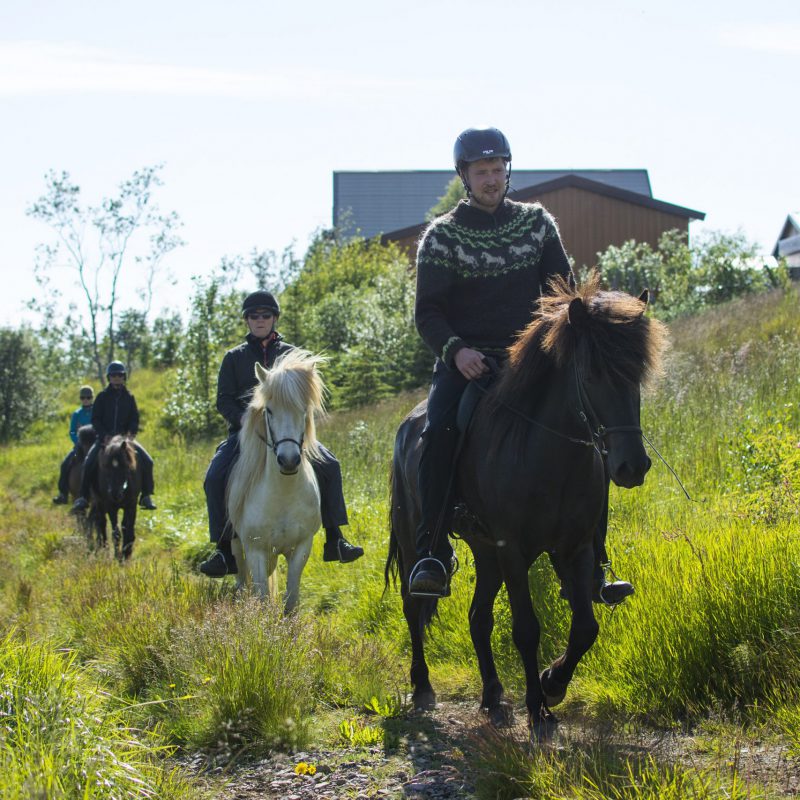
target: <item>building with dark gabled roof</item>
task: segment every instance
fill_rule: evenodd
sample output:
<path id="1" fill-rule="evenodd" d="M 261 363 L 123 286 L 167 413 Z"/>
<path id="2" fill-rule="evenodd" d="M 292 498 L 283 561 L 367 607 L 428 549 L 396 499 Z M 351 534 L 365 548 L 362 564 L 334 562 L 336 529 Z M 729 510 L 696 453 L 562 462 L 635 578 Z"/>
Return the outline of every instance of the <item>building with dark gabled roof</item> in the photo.
<path id="1" fill-rule="evenodd" d="M 416 224 L 425 219 L 427 213 L 445 193 L 450 182 L 455 176 L 454 170 L 414 170 L 408 171 L 337 171 L 333 173 L 333 226 L 369 238 Z M 551 181 L 570 174 L 647 196 L 652 196 L 648 173 L 643 169 L 521 170 L 511 169 L 511 191 Z"/>
<path id="2" fill-rule="evenodd" d="M 567 173 L 509 193 L 509 198 L 521 202 L 541 202 L 557 220 L 565 247 L 577 267 L 596 265 L 597 254 L 613 245 L 618 246 L 631 239 L 657 246 L 660 238 L 666 231 L 676 229 L 688 236 L 689 221 L 705 219 L 704 213 L 653 198 L 649 190 L 649 179 L 646 193 L 633 191 L 609 183 L 587 178 L 585 174 Z M 417 244 L 427 224 L 419 220 L 416 224 L 385 233 L 382 237 L 383 242 L 396 242 L 415 258 Z M 637 172 L 647 175 L 645 169 Z"/>
<path id="3" fill-rule="evenodd" d="M 785 258 L 792 279 L 800 279 L 800 211 L 789 213 L 782 228 L 772 254 L 776 258 Z"/>

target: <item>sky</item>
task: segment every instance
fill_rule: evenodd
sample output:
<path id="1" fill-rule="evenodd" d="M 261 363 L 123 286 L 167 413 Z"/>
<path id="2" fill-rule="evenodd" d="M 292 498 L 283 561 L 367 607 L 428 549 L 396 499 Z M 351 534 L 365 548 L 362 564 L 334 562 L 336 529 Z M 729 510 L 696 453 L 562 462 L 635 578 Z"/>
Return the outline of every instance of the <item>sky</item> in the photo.
<path id="1" fill-rule="evenodd" d="M 696 0 L 591 2 L 523 0 L 406 0 L 402 3 L 353 0 L 282 3 L 259 0 L 139 0 L 134 4 L 44 0 L 0 0 L 0 325 L 16 326 L 30 318 L 24 304 L 44 291 L 33 280 L 36 245 L 53 241 L 48 228 L 25 213 L 45 189 L 45 173 L 67 171 L 87 204 L 96 204 L 140 167 L 163 163 L 163 184 L 154 197 L 162 212 L 177 211 L 186 245 L 166 258 L 176 284 L 160 286 L 153 309 L 187 310 L 193 276 L 206 276 L 226 257 L 293 246 L 302 255 L 314 231 L 332 225 L 332 173 L 336 170 L 448 169 L 456 134 L 469 126 L 494 125 L 508 135 L 515 169 L 647 168 L 655 198 L 705 212 L 705 222 L 692 222 L 690 233 L 741 231 L 765 253 L 771 252 L 787 214 L 800 208 L 799 134 L 800 4 L 793 0 Z M 52 285 L 75 299 L 75 273 L 63 265 L 51 273 Z M 136 307 L 134 267 L 124 288 Z"/>

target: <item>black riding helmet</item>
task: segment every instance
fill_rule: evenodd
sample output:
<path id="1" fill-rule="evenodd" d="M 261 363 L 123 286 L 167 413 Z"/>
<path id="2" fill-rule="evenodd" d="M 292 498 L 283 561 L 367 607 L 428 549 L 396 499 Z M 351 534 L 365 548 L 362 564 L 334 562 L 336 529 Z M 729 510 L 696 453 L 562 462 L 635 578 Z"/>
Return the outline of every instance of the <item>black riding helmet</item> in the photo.
<path id="1" fill-rule="evenodd" d="M 277 318 L 280 314 L 280 307 L 276 299 L 271 293 L 264 290 L 259 290 L 248 295 L 244 300 L 242 304 L 242 315 L 245 319 L 249 313 L 258 309 L 269 309 Z"/>
<path id="2" fill-rule="evenodd" d="M 508 192 L 512 160 L 510 145 L 506 137 L 499 129 L 491 127 L 483 128 L 468 128 L 459 135 L 455 143 L 453 156 L 456 171 L 461 178 L 467 193 L 471 191 L 465 175 L 464 168 L 466 164 L 488 158 L 502 158 L 507 162 L 506 191 Z"/>
<path id="3" fill-rule="evenodd" d="M 124 377 L 128 374 L 125 366 L 123 362 L 117 361 L 113 361 L 108 364 L 106 371 L 106 377 L 108 378 L 114 373 L 122 373 Z"/>

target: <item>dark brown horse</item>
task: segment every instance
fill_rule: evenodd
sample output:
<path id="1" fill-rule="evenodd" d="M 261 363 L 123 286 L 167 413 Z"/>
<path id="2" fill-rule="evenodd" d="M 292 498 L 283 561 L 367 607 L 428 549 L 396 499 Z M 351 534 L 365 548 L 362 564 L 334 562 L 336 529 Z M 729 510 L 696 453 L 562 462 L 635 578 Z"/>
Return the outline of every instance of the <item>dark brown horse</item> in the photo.
<path id="1" fill-rule="evenodd" d="M 95 442 L 96 434 L 92 425 L 84 425 L 79 428 L 77 434 L 77 446 L 74 451 L 75 455 L 70 466 L 68 474 L 68 481 L 69 493 L 73 501 L 79 496 L 80 492 L 81 474 L 84 461 L 89 450 Z"/>
<path id="2" fill-rule="evenodd" d="M 142 469 L 137 459 L 135 447 L 126 437 L 114 436 L 103 448 L 98 457 L 97 487 L 93 487 L 91 516 L 96 534 L 96 546 L 105 547 L 107 543 L 107 520 L 111 521 L 115 557 L 122 561 L 131 557 L 135 536 L 134 530 L 137 512 L 137 502 L 141 487 Z M 123 515 L 121 532 L 118 522 L 118 516 L 120 509 Z"/>
<path id="3" fill-rule="evenodd" d="M 483 683 L 481 704 L 495 723 L 504 720 L 503 688 L 496 672 L 490 641 L 495 596 L 505 581 L 512 613 L 512 636 L 521 656 L 526 678 L 526 703 L 534 739 L 545 738 L 556 720 L 548 708 L 562 700 L 579 661 L 596 640 L 599 628 L 592 609 L 593 534 L 604 506 L 609 478 L 622 487 L 640 486 L 651 464 L 642 442 L 640 423 L 640 385 L 659 365 L 666 335 L 663 325 L 644 316 L 648 293 L 636 298 L 622 293 L 599 291 L 599 277 L 595 273 L 577 290 L 560 280 L 553 284 L 529 324 L 509 351 L 508 361 L 475 410 L 455 472 L 456 497 L 468 503 L 469 515 L 456 516 L 455 527 L 474 554 L 476 583 L 468 621 Z M 415 707 L 430 708 L 436 704 L 424 655 L 423 634 L 435 611 L 436 599 L 412 597 L 408 591 L 408 575 L 416 560 L 415 531 L 420 517 L 417 482 L 421 432 L 426 418 L 424 401 L 404 420 L 397 433 L 393 460 L 390 550 L 386 566 L 386 580 L 399 569 L 404 612 L 410 631 L 412 650 L 411 677 Z M 540 675 L 537 654 L 541 630 L 531 600 L 528 579 L 529 566 L 545 551 L 549 553 L 569 598 L 572 618 L 566 650 Z"/>

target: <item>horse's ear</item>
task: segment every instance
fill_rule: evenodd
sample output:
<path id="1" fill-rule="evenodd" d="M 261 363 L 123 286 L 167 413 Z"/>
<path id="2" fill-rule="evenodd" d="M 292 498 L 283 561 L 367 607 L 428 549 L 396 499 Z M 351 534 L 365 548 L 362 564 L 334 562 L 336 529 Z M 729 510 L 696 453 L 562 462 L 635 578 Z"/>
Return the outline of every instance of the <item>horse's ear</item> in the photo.
<path id="1" fill-rule="evenodd" d="M 649 289 L 645 288 L 640 295 L 638 299 L 644 304 L 646 309 L 649 302 Z"/>
<path id="2" fill-rule="evenodd" d="M 583 301 L 580 297 L 576 297 L 569 303 L 568 310 L 568 320 L 571 325 L 579 326 L 588 320 L 588 313 Z"/>
<path id="3" fill-rule="evenodd" d="M 268 372 L 260 363 L 256 362 L 255 365 L 255 375 L 259 382 L 263 383 L 268 375 Z"/>

